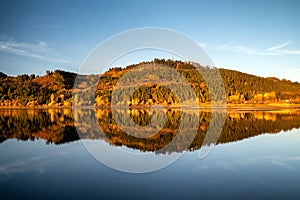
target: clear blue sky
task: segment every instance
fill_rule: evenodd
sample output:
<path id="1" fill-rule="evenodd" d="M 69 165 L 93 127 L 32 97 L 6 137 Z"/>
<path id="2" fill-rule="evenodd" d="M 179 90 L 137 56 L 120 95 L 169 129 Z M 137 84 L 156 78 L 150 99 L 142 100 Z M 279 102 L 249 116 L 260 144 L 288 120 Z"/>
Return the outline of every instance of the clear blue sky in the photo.
<path id="1" fill-rule="evenodd" d="M 197 1 L 119 1 L 39 1 L 0 1 L 0 71 L 12 75 L 28 73 L 44 74 L 46 69 L 55 69 L 60 68 L 75 72 L 91 50 L 98 44 L 109 37 L 122 31 L 134 28 L 149 27 L 159 27 L 172 29 L 180 32 L 190 37 L 199 43 L 213 60 L 217 67 L 233 69 L 262 76 L 274 76 L 300 82 L 300 1 Z"/>

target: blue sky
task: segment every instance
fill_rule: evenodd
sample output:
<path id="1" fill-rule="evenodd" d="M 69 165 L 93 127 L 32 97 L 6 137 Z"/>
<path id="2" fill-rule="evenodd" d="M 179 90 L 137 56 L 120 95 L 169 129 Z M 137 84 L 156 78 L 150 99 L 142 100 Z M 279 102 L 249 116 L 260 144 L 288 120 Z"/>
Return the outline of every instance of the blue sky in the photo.
<path id="1" fill-rule="evenodd" d="M 62 69 L 72 71 L 76 71 L 92 49 L 102 41 L 120 32 L 135 28 L 148 27 L 161 27 L 176 30 L 188 36 L 200 44 L 212 59 L 217 67 L 233 69 L 261 76 L 274 76 L 300 82 L 300 1 L 174 1 L 56 1 L 18 1 L 0 1 L 0 71 L 12 75 L 27 73 L 45 74 L 46 69 Z"/>

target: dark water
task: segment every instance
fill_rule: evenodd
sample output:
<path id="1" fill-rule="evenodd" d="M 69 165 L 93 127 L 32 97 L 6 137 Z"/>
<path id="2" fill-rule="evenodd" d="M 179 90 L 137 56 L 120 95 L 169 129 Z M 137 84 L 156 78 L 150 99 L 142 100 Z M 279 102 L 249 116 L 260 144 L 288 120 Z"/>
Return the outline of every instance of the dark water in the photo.
<path id="1" fill-rule="evenodd" d="M 246 112 L 231 112 L 223 113 L 225 117 L 225 123 L 216 145 L 212 152 L 203 159 L 199 159 L 199 149 L 204 142 L 207 131 L 212 122 L 211 118 L 212 114 L 208 112 L 197 112 L 198 122 L 195 137 L 185 150 L 177 143 L 171 148 L 161 149 L 172 141 L 184 120 L 189 121 L 195 120 L 195 111 L 166 110 L 165 122 L 161 130 L 157 133 L 148 137 L 136 137 L 127 133 L 116 125 L 117 118 L 122 118 L 122 111 L 114 113 L 110 110 L 78 110 L 73 112 L 67 109 L 50 109 L 46 110 L 0 110 L 0 177 L 1 199 L 80 199 L 84 198 L 101 199 L 199 199 L 203 198 L 242 199 L 265 198 L 280 199 L 286 198 L 293 199 L 300 199 L 300 186 L 300 111 Z M 176 162 L 162 169 L 148 173 L 135 174 L 122 172 L 107 167 L 92 156 L 81 141 L 101 142 L 112 148 L 131 150 L 139 154 L 152 154 L 160 159 L 177 154 L 184 154 Z M 133 121 L 141 127 L 151 124 L 151 118 L 153 114 L 148 110 L 138 109 L 126 111 Z M 184 131 L 188 133 L 193 131 L 194 127 L 185 127 Z M 98 133 L 94 126 L 102 127 L 103 133 Z M 90 115 L 95 116 L 95 121 L 88 120 Z M 155 115 L 157 121 L 161 120 L 159 115 Z M 152 124 L 154 128 L 158 124 Z M 127 131 L 133 127 L 129 126 Z"/>

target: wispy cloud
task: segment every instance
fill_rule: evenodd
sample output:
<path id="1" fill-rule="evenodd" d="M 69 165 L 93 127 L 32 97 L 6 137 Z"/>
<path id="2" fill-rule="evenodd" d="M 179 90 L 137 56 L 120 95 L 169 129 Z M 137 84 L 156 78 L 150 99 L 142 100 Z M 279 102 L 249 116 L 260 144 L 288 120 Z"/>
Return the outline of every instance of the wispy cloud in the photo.
<path id="1" fill-rule="evenodd" d="M 273 46 L 267 49 L 267 51 L 272 51 L 283 48 L 287 46 L 292 43 L 292 41 L 289 41 L 285 42 L 285 43 Z"/>
<path id="2" fill-rule="evenodd" d="M 218 46 L 216 46 L 216 49 L 219 50 L 228 49 L 229 48 L 230 50 L 231 46 L 232 48 L 233 42 L 229 42 Z"/>
<path id="3" fill-rule="evenodd" d="M 277 50 L 273 53 L 277 53 L 281 55 L 287 55 L 285 54 L 294 55 L 300 55 L 300 50 Z"/>
<path id="4" fill-rule="evenodd" d="M 279 55 L 300 55 L 300 50 L 297 50 L 283 49 L 288 46 L 292 43 L 292 41 L 289 41 L 285 42 L 285 43 L 273 46 L 265 50 L 265 52 L 273 53 Z"/>
<path id="5" fill-rule="evenodd" d="M 270 56 L 274 56 L 293 55 L 300 55 L 300 50 L 290 49 L 286 49 L 291 43 L 292 45 L 292 41 L 287 41 L 283 43 L 275 45 L 263 50 L 256 49 L 251 47 L 241 46 L 243 45 L 238 45 L 233 42 L 229 42 L 224 44 L 218 45 L 213 45 L 216 50 L 227 50 L 239 53 L 250 55 Z"/>
<path id="6" fill-rule="evenodd" d="M 67 61 L 68 60 L 64 59 L 57 55 L 53 49 L 49 48 L 46 42 L 42 41 L 34 43 L 23 41 L 22 42 L 14 40 L 12 38 L 5 36 L 0 36 L 0 52 L 12 54 L 27 57 L 39 59 L 47 61 L 55 62 L 60 63 L 66 63 Z"/>

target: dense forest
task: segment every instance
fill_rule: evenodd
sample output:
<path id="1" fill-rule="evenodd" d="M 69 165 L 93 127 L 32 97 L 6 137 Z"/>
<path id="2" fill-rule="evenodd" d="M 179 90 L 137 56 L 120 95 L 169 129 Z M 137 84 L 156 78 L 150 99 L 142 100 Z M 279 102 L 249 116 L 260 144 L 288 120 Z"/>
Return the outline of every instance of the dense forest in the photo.
<path id="1" fill-rule="evenodd" d="M 0 72 L 0 106 L 5 107 L 13 107 L 24 106 L 28 107 L 37 106 L 71 106 L 73 102 L 77 105 L 86 105 L 107 106 L 111 104 L 112 92 L 119 79 L 130 71 L 146 64 L 154 66 L 143 71 L 140 70 L 130 74 L 126 77 L 132 83 L 124 86 L 121 91 L 130 91 L 131 84 L 137 83 L 141 81 L 141 76 L 145 77 L 142 81 L 149 79 L 155 80 L 159 83 L 151 84 L 146 84 L 136 89 L 131 95 L 129 105 L 136 106 L 160 104 L 165 105 L 178 105 L 180 101 L 170 88 L 176 88 L 176 92 L 185 97 L 192 97 L 182 83 L 177 81 L 176 73 L 170 73 L 170 69 L 174 69 L 185 77 L 191 86 L 196 96 L 199 103 L 205 103 L 210 102 L 211 95 L 205 82 L 199 71 L 205 72 L 209 72 L 213 69 L 195 63 L 160 59 L 155 59 L 150 62 L 143 62 L 122 68 L 112 68 L 101 75 L 79 75 L 75 73 L 67 72 L 61 70 L 47 71 L 44 76 L 28 75 L 20 75 L 16 77 L 7 76 L 6 74 Z M 229 103 L 264 103 L 287 102 L 300 103 L 300 83 L 287 80 L 280 80 L 276 78 L 264 78 L 232 70 L 224 69 L 218 69 L 221 75 L 226 92 L 226 101 Z M 158 82 L 164 77 L 170 77 L 161 84 Z M 90 84 L 97 81 L 97 87 L 93 88 Z M 121 97 L 115 101 L 122 101 Z M 118 90 L 113 91 L 118 95 Z M 182 101 L 190 101 L 188 98 Z M 205 77 L 207 78 L 214 79 L 214 77 Z M 155 70 L 158 66 L 160 70 Z"/>

